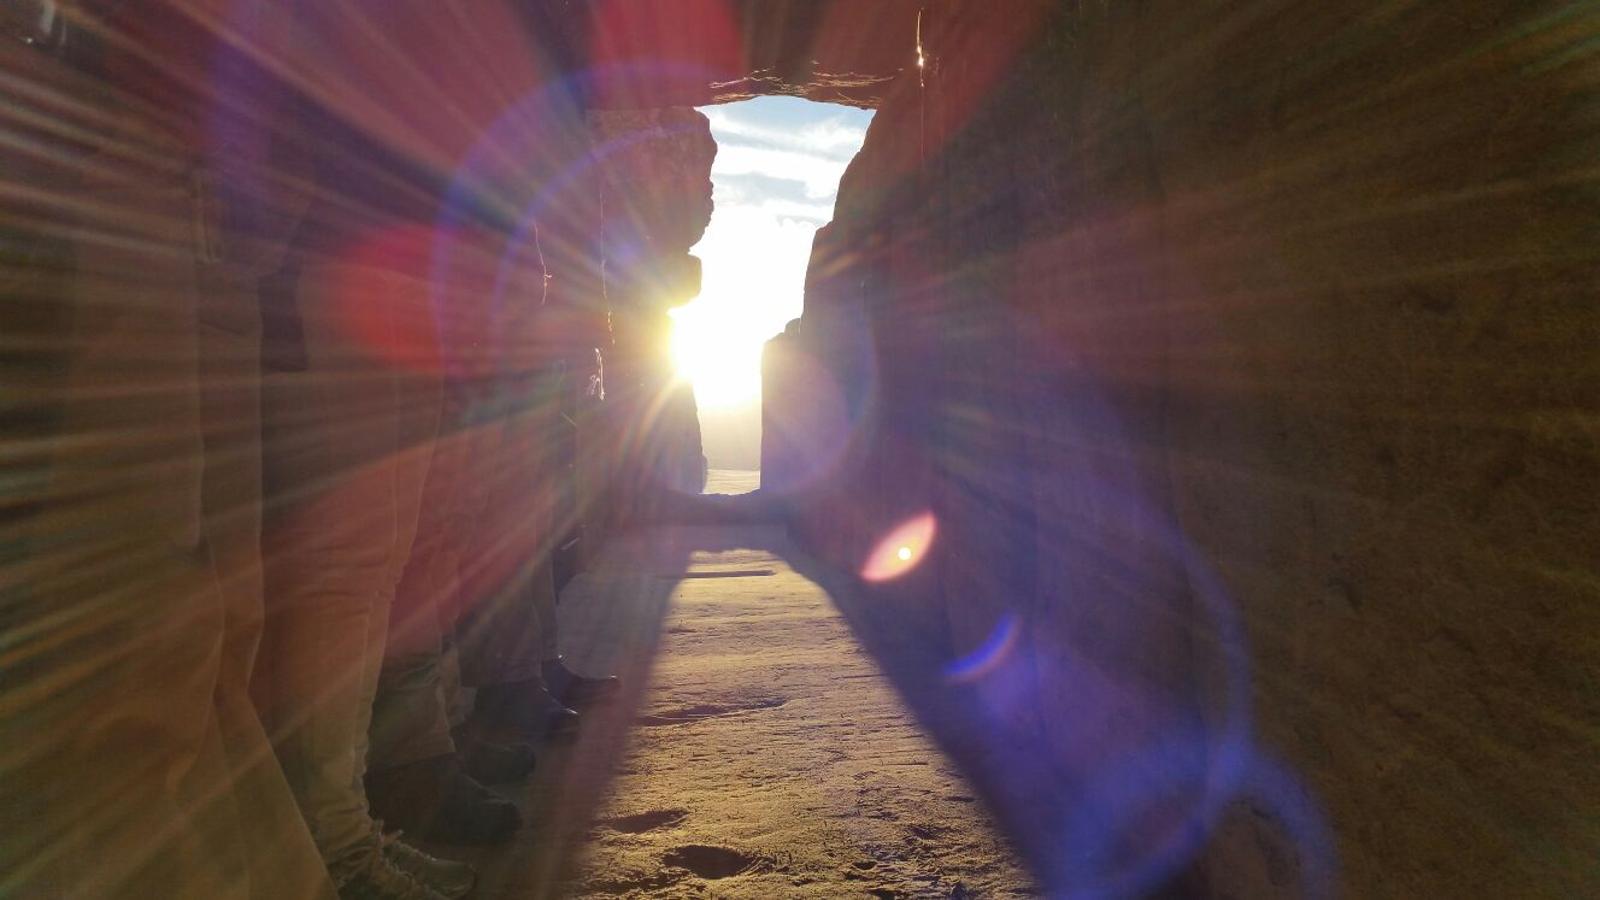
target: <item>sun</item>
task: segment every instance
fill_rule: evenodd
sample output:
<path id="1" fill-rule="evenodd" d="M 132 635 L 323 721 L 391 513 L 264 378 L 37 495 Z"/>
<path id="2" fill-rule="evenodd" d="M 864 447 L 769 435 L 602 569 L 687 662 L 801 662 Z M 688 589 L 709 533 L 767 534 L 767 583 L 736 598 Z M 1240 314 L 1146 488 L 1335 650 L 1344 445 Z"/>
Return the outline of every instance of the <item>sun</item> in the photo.
<path id="1" fill-rule="evenodd" d="M 703 239 L 692 251 L 703 261 L 704 280 L 700 297 L 673 311 L 672 354 L 678 376 L 692 385 L 701 408 L 731 410 L 752 407 L 759 403 L 761 388 L 761 356 L 764 343 L 783 331 L 785 324 L 800 313 L 804 275 L 815 225 L 786 219 L 760 207 L 730 203 L 719 205 Z"/>
<path id="2" fill-rule="evenodd" d="M 790 98 L 768 97 L 706 109 L 719 148 L 712 170 L 714 210 L 704 235 L 691 251 L 703 261 L 702 295 L 673 312 L 672 355 L 679 378 L 692 384 L 699 407 L 719 413 L 706 419 L 724 428 L 758 419 L 761 396 L 761 359 L 763 346 L 803 312 L 803 286 L 818 225 L 832 218 L 838 182 L 865 135 L 870 113 Z"/>
<path id="3" fill-rule="evenodd" d="M 672 353 L 678 377 L 692 384 L 698 405 L 704 408 L 722 409 L 743 407 L 758 402 L 761 390 L 760 360 L 762 344 L 771 335 L 755 332 L 746 321 L 726 315 L 726 309 L 719 304 L 697 301 L 673 311 Z"/>

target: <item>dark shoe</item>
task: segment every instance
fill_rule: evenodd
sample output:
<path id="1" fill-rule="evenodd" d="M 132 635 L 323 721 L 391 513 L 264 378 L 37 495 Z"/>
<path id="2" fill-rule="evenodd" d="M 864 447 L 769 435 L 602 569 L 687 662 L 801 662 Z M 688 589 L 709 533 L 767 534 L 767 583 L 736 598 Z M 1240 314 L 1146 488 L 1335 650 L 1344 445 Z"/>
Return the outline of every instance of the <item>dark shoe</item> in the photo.
<path id="1" fill-rule="evenodd" d="M 554 739 L 569 738 L 577 735 L 581 722 L 581 716 L 577 711 L 566 707 L 551 697 L 552 706 L 546 711 L 546 725 L 544 735 L 545 739 Z"/>
<path id="2" fill-rule="evenodd" d="M 458 900 L 470 893 L 476 882 L 477 874 L 471 865 L 461 862 L 436 858 L 402 841 L 397 836 L 384 839 L 383 854 L 391 865 L 450 900 Z"/>
<path id="3" fill-rule="evenodd" d="M 537 679 L 512 683 L 478 687 L 469 728 L 475 735 L 492 739 L 508 736 L 524 740 L 534 740 L 565 737 L 576 733 L 581 718 L 577 712 L 566 707 L 547 692 Z"/>
<path id="4" fill-rule="evenodd" d="M 522 781 L 535 769 L 537 760 L 534 745 L 524 742 L 498 742 L 479 738 L 463 732 L 456 739 L 458 757 L 464 773 L 483 784 L 501 784 Z"/>
<path id="5" fill-rule="evenodd" d="M 458 762 L 452 754 L 367 774 L 366 783 L 369 806 L 373 816 L 424 839 L 454 844 L 485 845 L 501 843 L 510 837 L 522 823 L 517 808 L 462 772 Z"/>
<path id="6" fill-rule="evenodd" d="M 448 900 L 444 896 L 391 863 L 386 854 L 374 849 L 369 857 L 360 861 L 355 868 L 336 878 L 337 892 L 340 900 Z"/>
<path id="7" fill-rule="evenodd" d="M 576 674 L 566 667 L 561 657 L 542 663 L 542 673 L 545 685 L 549 692 L 564 704 L 581 705 L 598 701 L 616 693 L 620 688 L 620 679 L 614 675 L 593 677 Z"/>

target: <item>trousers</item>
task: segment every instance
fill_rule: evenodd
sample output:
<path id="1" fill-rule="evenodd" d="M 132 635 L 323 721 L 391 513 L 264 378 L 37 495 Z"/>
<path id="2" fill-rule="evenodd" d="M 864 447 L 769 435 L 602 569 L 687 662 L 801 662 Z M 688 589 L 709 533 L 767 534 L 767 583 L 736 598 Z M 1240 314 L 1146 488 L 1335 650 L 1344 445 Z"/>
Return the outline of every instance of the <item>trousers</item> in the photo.
<path id="1" fill-rule="evenodd" d="M 462 582 L 466 598 L 456 627 L 462 685 L 476 687 L 540 679 L 542 661 L 559 656 L 559 638 L 552 561 L 560 530 L 555 524 L 555 446 L 560 437 L 559 375 L 541 375 L 505 380 L 499 393 L 510 400 L 500 404 L 486 434 L 483 462 L 474 468 L 483 496 L 470 532 Z"/>
<path id="2" fill-rule="evenodd" d="M 458 391 L 449 402 L 452 431 L 437 440 L 427 478 L 414 550 L 396 593 L 372 720 L 370 765 L 375 769 L 394 767 L 455 752 L 451 730 L 454 682 L 468 688 L 540 679 L 542 662 L 560 653 L 551 555 L 556 533 L 551 517 L 549 442 L 556 434 L 559 405 L 556 385 L 546 382 L 522 394 L 528 401 L 513 409 L 473 415 L 471 400 Z M 456 671 L 448 670 L 453 645 Z"/>
<path id="3" fill-rule="evenodd" d="M 217 722 L 229 766 L 233 813 L 242 826 L 237 836 L 246 850 L 253 897 L 331 897 L 332 884 L 276 758 L 250 691 L 265 621 L 262 557 L 262 460 L 260 326 L 255 274 L 210 267 L 203 272 L 200 320 L 201 391 L 204 453 L 202 515 L 223 602 L 224 628 L 216 691 Z"/>
<path id="4" fill-rule="evenodd" d="M 460 612 L 460 568 L 468 547 L 466 539 L 472 516 L 472 460 L 482 456 L 483 431 L 459 430 L 438 438 L 423 490 L 417 535 L 411 556 L 398 584 L 374 705 L 369 764 L 376 771 L 454 753 L 449 711 L 451 679 L 446 671 L 446 650 Z"/>
<path id="5" fill-rule="evenodd" d="M 303 265 L 296 294 L 301 317 L 305 370 L 268 373 L 264 397 L 268 515 L 264 538 L 270 683 L 260 689 L 281 763 L 317 846 L 337 881 L 375 850 L 378 831 L 368 812 L 363 785 L 371 718 L 394 595 L 411 552 L 439 415 L 440 377 L 414 350 L 415 339 L 429 328 L 426 284 L 417 275 L 329 255 Z"/>
<path id="6" fill-rule="evenodd" d="M 44 477 L 35 485 L 26 548 L 8 574 L 0 700 L 7 819 L 0 827 L 0 896 L 332 897 L 332 886 L 287 788 L 247 689 L 261 626 L 258 353 L 253 276 L 212 257 L 196 241 L 205 214 L 183 153 L 170 150 L 144 166 L 86 159 L 83 177 L 56 189 L 95 198 L 95 215 L 72 231 L 70 263 L 57 270 L 55 287 L 41 294 L 26 285 L 6 284 L 6 301 L 54 302 L 63 313 L 57 327 L 35 335 L 55 359 L 38 356 L 29 380 L 41 402 L 54 407 Z"/>

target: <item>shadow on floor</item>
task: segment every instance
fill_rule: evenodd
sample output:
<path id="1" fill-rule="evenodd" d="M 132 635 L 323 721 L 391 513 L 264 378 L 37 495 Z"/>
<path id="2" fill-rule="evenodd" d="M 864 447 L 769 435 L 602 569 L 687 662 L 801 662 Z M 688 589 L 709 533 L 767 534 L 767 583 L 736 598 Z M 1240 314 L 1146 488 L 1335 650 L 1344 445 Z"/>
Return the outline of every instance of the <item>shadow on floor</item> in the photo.
<path id="1" fill-rule="evenodd" d="M 480 869 L 478 898 L 537 898 L 558 896 L 626 746 L 627 736 L 642 703 L 670 598 L 696 547 L 662 530 L 615 536 L 592 566 L 564 588 L 559 605 L 564 653 L 576 671 L 616 673 L 622 680 L 622 691 L 607 702 L 584 709 L 582 727 L 575 739 L 543 745 L 536 771 L 526 783 L 495 788 L 517 802 L 524 815 L 525 827 L 507 846 L 485 849 L 432 846 L 441 855 L 470 861 Z"/>
<path id="2" fill-rule="evenodd" d="M 1053 768 L 1036 739 L 1014 733 L 972 685 L 953 684 L 948 676 L 949 652 L 945 635 L 920 632 L 900 607 L 862 590 L 855 576 L 825 567 L 797 548 L 759 496 L 691 500 L 676 510 L 674 527 L 654 527 L 614 537 L 595 565 L 572 582 L 562 594 L 563 650 L 578 671 L 617 673 L 625 681 L 622 694 L 609 703 L 585 711 L 583 729 L 572 744 L 548 746 L 531 781 L 503 791 L 519 801 L 528 824 L 509 847 L 465 853 L 441 847 L 449 855 L 474 860 L 482 874 L 477 897 L 559 897 L 572 876 L 591 822 L 626 751 L 629 732 L 640 715 L 671 598 L 695 555 L 747 550 L 768 552 L 825 590 L 861 644 L 887 676 L 925 731 L 984 797 L 997 823 L 1035 873 L 1048 870 L 1072 840 L 1064 834 L 1059 799 L 1082 795 L 1082 789 Z M 1192 886 L 1144 893 L 1148 896 L 1197 896 Z"/>

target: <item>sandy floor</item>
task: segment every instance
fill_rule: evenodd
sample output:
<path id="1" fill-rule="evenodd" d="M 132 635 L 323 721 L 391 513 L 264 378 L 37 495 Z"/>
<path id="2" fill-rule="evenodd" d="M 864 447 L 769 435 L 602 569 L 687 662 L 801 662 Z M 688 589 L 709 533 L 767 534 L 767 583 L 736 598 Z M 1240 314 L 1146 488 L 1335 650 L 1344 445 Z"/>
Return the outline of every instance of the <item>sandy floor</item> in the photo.
<path id="1" fill-rule="evenodd" d="M 953 766 L 933 746 L 822 591 L 782 560 L 793 551 L 774 527 L 668 527 L 614 542 L 596 570 L 580 578 L 563 598 L 563 625 L 575 664 L 620 671 L 633 682 L 627 696 L 588 715 L 578 745 L 544 755 L 535 783 L 518 789 L 532 823 L 513 847 L 479 856 L 485 878 L 478 896 L 845 897 L 1029 897 L 1030 882 Z"/>
<path id="2" fill-rule="evenodd" d="M 704 493 L 713 494 L 741 494 L 757 490 L 760 485 L 760 473 L 756 471 L 712 468 L 708 472 L 707 485 Z"/>

